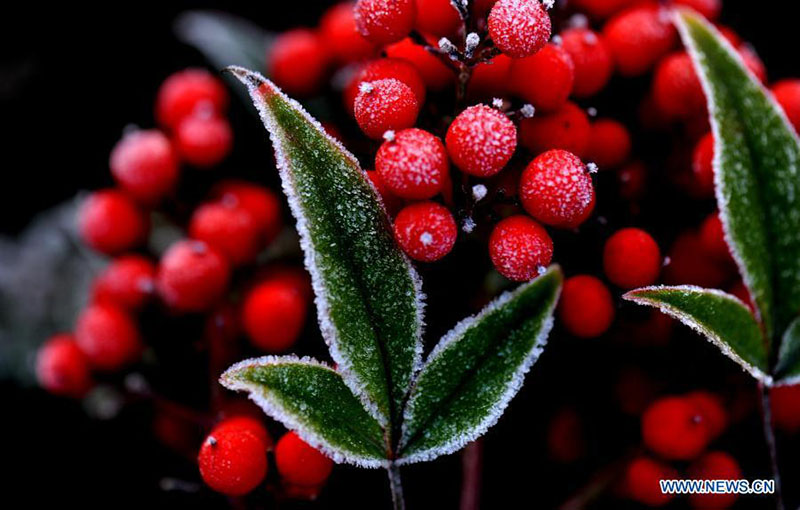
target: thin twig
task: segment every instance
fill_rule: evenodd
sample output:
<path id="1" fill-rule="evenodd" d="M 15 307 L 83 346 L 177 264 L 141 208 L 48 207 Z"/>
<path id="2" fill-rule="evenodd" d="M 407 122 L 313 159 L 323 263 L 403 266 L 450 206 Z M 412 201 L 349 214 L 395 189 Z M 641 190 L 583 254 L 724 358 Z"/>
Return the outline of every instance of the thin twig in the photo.
<path id="1" fill-rule="evenodd" d="M 400 474 L 399 467 L 396 463 L 392 462 L 387 469 L 394 510 L 405 510 L 405 504 L 401 478 Z"/>
<path id="2" fill-rule="evenodd" d="M 462 454 L 462 481 L 460 505 L 460 510 L 478 510 L 480 507 L 480 499 L 482 479 L 483 440 L 480 438 L 466 446 Z"/>
<path id="3" fill-rule="evenodd" d="M 775 497 L 777 510 L 784 510 L 785 506 L 784 507 L 779 466 L 777 454 L 777 447 L 772 419 L 771 401 L 768 387 L 760 382 L 762 421 L 765 440 L 769 452 L 771 472 L 775 483 Z"/>

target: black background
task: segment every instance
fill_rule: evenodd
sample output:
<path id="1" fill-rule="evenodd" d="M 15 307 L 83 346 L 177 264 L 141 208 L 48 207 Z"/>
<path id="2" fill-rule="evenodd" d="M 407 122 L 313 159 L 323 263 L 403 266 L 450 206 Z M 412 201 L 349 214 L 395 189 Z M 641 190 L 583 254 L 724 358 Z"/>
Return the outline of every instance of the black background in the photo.
<path id="1" fill-rule="evenodd" d="M 95 7 L 37 5 L 5 7 L 0 19 L 0 169 L 0 232 L 13 235 L 21 230 L 35 213 L 74 195 L 76 191 L 109 185 L 107 154 L 127 124 L 152 125 L 152 99 L 162 79 L 174 70 L 191 65 L 205 65 L 200 54 L 176 41 L 170 27 L 176 14 L 187 8 L 214 7 L 244 15 L 267 29 L 278 30 L 315 23 L 327 3 L 297 0 L 290 2 L 250 2 L 244 5 L 197 2 L 127 3 L 121 8 L 105 3 Z M 223 500 L 202 489 L 198 494 L 164 493 L 157 486 L 164 475 L 197 482 L 196 466 L 157 447 L 140 431 L 147 428 L 147 415 L 134 409 L 111 423 L 93 422 L 72 402 L 51 398 L 35 389 L 21 389 L 8 382 L 0 384 L 0 506 L 35 508 L 54 503 L 89 508 L 178 507 L 185 508 L 225 507 Z M 604 417 L 606 401 L 592 398 L 592 386 L 606 371 L 591 360 L 602 359 L 603 346 L 565 342 L 560 350 L 547 354 L 498 427 L 487 436 L 485 507 L 552 508 L 586 480 L 588 474 L 617 454 L 627 435 L 637 435 L 636 422 Z M 800 73 L 794 1 L 757 2 L 727 0 L 723 20 L 754 44 L 766 64 L 771 80 Z M 590 434 L 597 445 L 585 465 L 554 469 L 543 457 L 542 425 L 534 419 L 540 412 L 570 400 L 580 400 L 593 420 Z M 455 508 L 458 500 L 460 464 L 458 455 L 405 470 L 409 508 Z M 388 506 L 385 474 L 342 466 L 336 470 L 319 504 L 335 508 Z M 738 444 L 746 475 L 766 476 L 758 423 L 747 422 L 729 442 Z M 669 369 L 669 360 L 659 360 L 659 370 L 670 375 L 720 366 L 713 376 L 735 371 L 694 339 L 691 361 L 681 360 L 682 369 Z M 254 165 L 267 160 L 267 145 L 260 133 L 240 137 L 237 129 L 237 144 L 254 155 Z M 246 118 L 242 105 L 233 99 L 233 118 Z M 572 360 L 570 350 L 583 349 L 581 360 Z M 752 502 L 754 508 L 767 508 L 768 502 Z"/>

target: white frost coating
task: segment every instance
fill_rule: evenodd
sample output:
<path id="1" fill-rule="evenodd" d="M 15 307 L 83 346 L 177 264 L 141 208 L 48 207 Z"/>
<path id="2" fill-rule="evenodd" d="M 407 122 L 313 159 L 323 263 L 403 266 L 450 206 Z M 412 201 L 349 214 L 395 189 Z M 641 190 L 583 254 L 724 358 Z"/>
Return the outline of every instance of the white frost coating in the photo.
<path id="1" fill-rule="evenodd" d="M 389 425 L 389 417 L 382 413 L 370 398 L 360 377 L 353 370 L 351 361 L 339 350 L 339 337 L 337 329 L 330 317 L 330 305 L 328 301 L 328 291 L 316 261 L 317 252 L 311 238 L 304 210 L 299 200 L 296 185 L 290 172 L 285 149 L 281 137 L 277 134 L 280 128 L 270 111 L 266 107 L 259 89 L 260 85 L 265 84 L 294 108 L 306 121 L 310 123 L 356 168 L 360 168 L 358 161 L 337 139 L 327 134 L 321 124 L 315 119 L 295 100 L 285 95 L 278 87 L 258 73 L 236 66 L 226 68 L 246 86 L 273 143 L 277 165 L 281 179 L 283 192 L 286 196 L 292 213 L 296 220 L 296 225 L 304 255 L 304 263 L 311 276 L 320 330 L 333 360 L 337 363 L 339 372 L 347 386 L 362 403 L 369 415 L 376 419 L 381 426 L 385 428 Z M 424 298 L 421 279 L 405 254 L 401 253 L 409 273 L 415 292 L 416 328 L 412 375 L 411 380 L 422 367 L 422 338 L 424 326 Z M 376 199 L 387 216 L 385 205 L 379 193 L 368 177 L 364 177 Z"/>
<path id="2" fill-rule="evenodd" d="M 737 363 L 747 372 L 756 379 L 768 386 L 772 385 L 773 379 L 770 375 L 766 374 L 743 359 L 725 342 L 714 332 L 696 321 L 689 315 L 670 305 L 649 298 L 636 295 L 636 293 L 643 291 L 648 292 L 652 291 L 671 290 L 689 293 L 707 293 L 738 303 L 749 314 L 749 308 L 737 297 L 717 289 L 710 289 L 692 285 L 669 286 L 657 285 L 640 288 L 622 295 L 623 299 L 637 303 L 657 308 L 662 312 L 678 320 L 704 336 L 716 346 L 725 355 Z"/>
<path id="3" fill-rule="evenodd" d="M 586 168 L 589 173 L 591 174 L 595 174 L 598 172 L 598 168 L 597 164 L 593 162 L 590 162 L 586 164 Z"/>
<path id="4" fill-rule="evenodd" d="M 439 38 L 438 44 L 439 48 L 450 56 L 451 60 L 458 57 L 458 50 L 456 46 L 446 37 Z"/>
<path id="5" fill-rule="evenodd" d="M 545 8 L 549 10 L 553 8 L 555 4 L 555 0 L 542 0 L 542 4 L 543 4 Z"/>
<path id="6" fill-rule="evenodd" d="M 471 57 L 475 49 L 479 46 L 480 42 L 480 37 L 476 32 L 471 32 L 466 36 L 465 43 L 465 50 L 467 58 Z"/>
<path id="7" fill-rule="evenodd" d="M 728 212 L 728 202 L 723 191 L 724 182 L 721 176 L 722 156 L 723 152 L 721 130 L 713 112 L 718 109 L 712 87 L 705 73 L 697 72 L 708 104 L 709 117 L 714 141 L 714 154 L 712 164 L 714 172 L 715 194 L 718 205 L 720 219 L 723 226 L 724 239 L 735 261 L 746 287 L 753 298 L 756 317 L 760 323 L 763 319 L 757 297 L 758 293 L 754 292 L 754 282 L 752 276 L 747 270 L 745 262 L 737 244 L 733 242 L 730 232 L 730 218 Z M 689 9 L 678 9 L 673 13 L 672 20 L 677 28 L 685 46 L 695 65 L 703 65 L 703 59 L 681 15 L 692 16 L 708 30 L 716 34 L 720 44 L 730 57 L 736 60 L 743 71 L 749 76 L 751 83 L 760 89 L 766 96 L 775 114 L 777 114 L 794 138 L 796 143 L 800 145 L 800 138 L 785 113 L 783 108 L 779 106 L 771 92 L 766 88 L 748 66 L 744 65 L 738 53 L 728 40 L 720 34 L 713 26 Z"/>
<path id="8" fill-rule="evenodd" d="M 462 225 L 462 229 L 465 233 L 469 234 L 469 233 L 473 232 L 474 228 L 475 228 L 476 224 L 473 218 L 469 217 L 468 217 L 463 220 Z"/>
<path id="9" fill-rule="evenodd" d="M 366 94 L 367 94 L 371 93 L 374 89 L 374 85 L 370 82 L 361 82 L 358 87 L 359 88 L 359 92 Z"/>
<path id="10" fill-rule="evenodd" d="M 554 322 L 553 313 L 561 291 L 559 287 L 552 302 L 546 311 L 547 316 L 535 340 L 531 350 L 515 372 L 505 391 L 498 400 L 491 413 L 472 429 L 437 448 L 421 451 L 395 461 L 399 465 L 430 461 L 440 456 L 455 452 L 484 434 L 490 428 L 496 424 L 511 400 L 523 385 L 524 377 L 543 351 Z M 501 307 L 536 283 L 537 278 L 527 283 L 521 285 L 512 291 L 503 293 L 477 314 L 462 320 L 442 338 L 432 351 L 425 362 L 426 366 L 434 362 L 448 349 L 464 336 L 465 332 L 474 324 Z M 413 386 L 411 396 L 404 411 L 401 438 L 401 445 L 408 440 L 406 426 L 414 412 Z M 551 266 L 550 272 L 561 270 L 557 266 Z"/>
<path id="11" fill-rule="evenodd" d="M 597 109 L 594 107 L 588 107 L 586 110 L 588 116 L 591 117 L 596 117 L 598 113 Z"/>
<path id="12" fill-rule="evenodd" d="M 530 118 L 534 117 L 535 113 L 535 108 L 532 104 L 528 103 L 526 103 L 520 108 L 520 112 L 523 117 L 526 118 Z"/>
<path id="13" fill-rule="evenodd" d="M 477 184 L 472 187 L 472 195 L 476 202 L 478 202 L 486 196 L 488 191 L 485 185 L 481 184 Z"/>
<path id="14" fill-rule="evenodd" d="M 503 99 L 496 97 L 492 99 L 492 106 L 497 109 L 501 109 L 504 107 L 504 103 Z"/>
<path id="15" fill-rule="evenodd" d="M 393 130 L 388 130 L 383 133 L 382 138 L 387 142 L 391 142 L 395 140 L 396 136 L 396 132 Z"/>
<path id="16" fill-rule="evenodd" d="M 551 41 L 554 45 L 559 46 L 561 46 L 563 42 L 563 40 L 561 36 L 557 34 L 552 36 Z"/>
<path id="17" fill-rule="evenodd" d="M 271 396 L 269 392 L 264 392 L 262 387 L 255 383 L 247 382 L 236 377 L 236 373 L 246 368 L 261 366 L 294 364 L 324 368 L 332 372 L 336 372 L 333 368 L 324 363 L 309 357 L 299 357 L 291 355 L 283 356 L 266 356 L 248 359 L 237 363 L 228 368 L 220 377 L 219 381 L 225 387 L 234 391 L 244 391 L 248 393 L 248 398 L 261 408 L 266 414 L 285 425 L 289 429 L 295 431 L 300 438 L 321 451 L 337 463 L 343 462 L 366 468 L 376 468 L 388 466 L 388 460 L 377 459 L 358 456 L 348 452 L 340 450 L 329 444 L 312 430 L 307 424 L 303 422 L 302 417 L 288 410 L 275 398 Z"/>

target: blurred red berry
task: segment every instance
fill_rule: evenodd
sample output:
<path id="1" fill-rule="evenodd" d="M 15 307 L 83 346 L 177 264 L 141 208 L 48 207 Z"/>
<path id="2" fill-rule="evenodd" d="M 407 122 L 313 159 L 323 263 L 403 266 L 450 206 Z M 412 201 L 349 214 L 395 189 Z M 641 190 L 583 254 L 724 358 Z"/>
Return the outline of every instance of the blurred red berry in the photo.
<path id="1" fill-rule="evenodd" d="M 699 235 L 692 231 L 687 231 L 678 236 L 670 248 L 667 258 L 668 262 L 664 271 L 664 281 L 670 285 L 681 284 L 695 285 L 708 288 L 720 288 L 730 277 L 734 276 L 735 268 L 723 263 L 719 260 L 708 256 L 700 243 Z"/>
<path id="2" fill-rule="evenodd" d="M 619 169 L 617 173 L 617 178 L 619 185 L 619 192 L 621 197 L 627 200 L 636 201 L 642 198 L 646 192 L 647 178 L 647 169 L 641 161 L 634 161 Z"/>
<path id="3" fill-rule="evenodd" d="M 470 97 L 491 98 L 502 96 L 508 92 L 510 72 L 513 60 L 506 55 L 501 54 L 494 57 L 489 62 L 480 62 L 473 69 L 472 75 L 467 87 L 467 92 Z"/>
<path id="4" fill-rule="evenodd" d="M 200 111 L 224 114 L 228 104 L 228 94 L 222 81 L 204 69 L 190 69 L 174 72 L 164 81 L 159 89 L 156 100 L 156 117 L 160 125 L 169 128 L 175 128 L 183 119 Z"/>
<path id="5" fill-rule="evenodd" d="M 416 0 L 416 19 L 415 28 L 423 33 L 428 33 L 440 37 L 456 35 L 462 22 L 459 13 L 453 5 L 451 0 Z"/>
<path id="6" fill-rule="evenodd" d="M 412 64 L 417 70 L 428 88 L 435 91 L 441 90 L 451 85 L 454 81 L 454 74 L 444 63 L 435 56 L 430 53 L 421 45 L 414 42 L 409 38 L 405 38 L 400 41 L 385 48 L 385 51 L 388 57 L 403 60 Z M 431 45 L 436 46 L 436 40 L 429 37 L 425 40 Z"/>
<path id="7" fill-rule="evenodd" d="M 511 158 L 515 150 L 517 139 L 516 127 L 503 113 L 483 105 L 476 105 L 467 108 L 456 117 L 449 127 L 445 139 L 448 152 L 454 164 L 465 173 L 479 177 L 489 177 L 501 171 Z"/>
<path id="8" fill-rule="evenodd" d="M 282 227 L 281 208 L 279 199 L 275 193 L 261 186 L 243 181 L 235 180 L 225 180 L 217 184 L 212 190 L 212 197 L 225 204 L 232 204 L 244 210 L 253 217 L 264 240 L 264 244 L 272 241 L 277 235 Z"/>
<path id="9" fill-rule="evenodd" d="M 745 285 L 743 281 L 739 280 L 730 286 L 727 290 L 728 293 L 736 297 L 749 308 L 751 312 L 755 314 L 755 308 L 747 286 Z"/>
<path id="10" fill-rule="evenodd" d="M 775 98 L 784 111 L 789 121 L 794 127 L 795 131 L 800 131 L 800 79 L 787 79 L 776 82 L 771 88 Z"/>
<path id="11" fill-rule="evenodd" d="M 125 255 L 115 259 L 99 274 L 95 278 L 92 285 L 92 297 L 95 302 L 109 302 L 130 310 L 135 310 L 142 307 L 153 294 L 156 269 L 154 264 L 147 258 L 137 255 Z"/>
<path id="12" fill-rule="evenodd" d="M 328 69 L 328 54 L 326 46 L 317 33 L 305 28 L 298 28 L 279 34 L 270 48 L 267 59 L 267 64 L 272 80 L 289 95 L 308 96 L 316 92 L 322 84 Z"/>
<path id="13" fill-rule="evenodd" d="M 110 371 L 118 370 L 137 360 L 142 350 L 142 345 L 137 324 L 129 314 L 118 306 L 107 303 L 97 303 L 89 306 L 81 312 L 76 322 L 75 333 L 77 344 L 86 356 L 91 366 L 99 370 Z"/>
<path id="14" fill-rule="evenodd" d="M 363 80 L 359 85 L 359 92 L 354 101 L 354 115 L 359 126 L 368 137 L 379 140 L 387 130 L 399 130 L 412 127 L 416 121 L 420 106 L 414 93 L 410 87 L 399 80 L 389 78 L 368 82 Z"/>
<path id="15" fill-rule="evenodd" d="M 567 102 L 561 109 L 550 114 L 537 114 L 531 118 L 521 119 L 519 133 L 520 143 L 534 153 L 538 154 L 551 149 L 561 149 L 575 154 L 580 157 L 585 157 L 591 135 L 591 127 L 588 117 L 584 111 L 572 102 Z"/>
<path id="16" fill-rule="evenodd" d="M 520 58 L 532 55 L 544 47 L 551 35 L 551 20 L 545 8 L 539 0 L 498 0 L 492 7 L 488 17 L 488 26 L 489 34 L 496 47 L 503 53 L 515 58 Z"/>
<path id="17" fill-rule="evenodd" d="M 603 30 L 604 40 L 615 61 L 616 67 L 623 76 L 636 76 L 644 74 L 652 68 L 660 58 L 667 54 L 675 45 L 677 41 L 677 33 L 670 17 L 669 11 L 656 5 L 649 4 L 642 6 L 634 7 L 620 12 L 607 22 Z"/>
<path id="18" fill-rule="evenodd" d="M 535 277 L 551 263 L 553 252 L 553 243 L 547 232 L 540 224 L 524 215 L 517 215 L 502 220 L 494 228 L 489 239 L 489 252 L 493 265 L 502 276 L 514 281 L 528 281 Z"/>
<path id="19" fill-rule="evenodd" d="M 727 412 L 720 398 L 716 395 L 707 391 L 699 390 L 688 393 L 684 398 L 697 409 L 701 416 L 708 430 L 711 439 L 715 439 L 723 433 L 728 424 L 728 419 Z"/>
<path id="20" fill-rule="evenodd" d="M 692 189 L 697 197 L 709 198 L 714 196 L 714 172 L 713 168 L 714 148 L 714 139 L 713 134 L 709 132 L 700 139 L 694 149 L 692 157 Z"/>
<path id="21" fill-rule="evenodd" d="M 589 145 L 585 157 L 596 164 L 602 170 L 615 168 L 623 164 L 629 158 L 632 143 L 628 130 L 622 123 L 612 119 L 599 119 L 592 123 Z"/>
<path id="22" fill-rule="evenodd" d="M 510 87 L 515 94 L 542 112 L 555 112 L 564 106 L 572 90 L 575 76 L 575 68 L 569 53 L 561 46 L 550 43 L 546 45 L 534 55 L 524 58 L 513 60 L 510 73 Z"/>
<path id="23" fill-rule="evenodd" d="M 200 168 L 207 168 L 217 165 L 232 151 L 233 135 L 229 122 L 225 119 L 217 116 L 195 115 L 185 118 L 178 126 L 175 136 L 176 147 L 182 159 L 190 164 Z"/>
<path id="24" fill-rule="evenodd" d="M 455 243 L 457 235 L 457 227 L 452 215 L 446 207 L 434 202 L 419 202 L 407 206 L 398 213 L 394 223 L 395 236 L 400 246 L 412 259 L 425 262 L 432 262 L 440 259 L 449 253 Z"/>
<path id="25" fill-rule="evenodd" d="M 611 282 L 620 287 L 627 289 L 653 284 L 658 278 L 662 264 L 660 249 L 654 239 L 645 231 L 635 228 L 626 228 L 617 231 L 606 241 L 603 253 L 603 262 L 605 274 Z"/>
<path id="26" fill-rule="evenodd" d="M 428 199 L 440 192 L 449 169 L 449 162 L 445 148 L 440 139 L 427 131 L 413 128 L 390 134 L 376 153 L 375 168 L 381 180 L 394 195 L 408 199 Z"/>
<path id="27" fill-rule="evenodd" d="M 369 58 L 376 53 L 376 46 L 363 37 L 357 30 L 354 15 L 355 2 L 343 2 L 330 7 L 322 16 L 319 23 L 319 35 L 333 59 L 340 63 L 346 63 Z"/>
<path id="28" fill-rule="evenodd" d="M 642 2 L 642 0 L 575 0 L 572 4 L 579 10 L 586 13 L 593 18 L 600 20 L 605 19 L 628 7 Z"/>
<path id="29" fill-rule="evenodd" d="M 726 241 L 725 240 L 723 226 L 718 212 L 714 212 L 705 219 L 701 225 L 699 233 L 699 240 L 700 244 L 708 256 L 717 260 L 734 263 Z"/>
<path id="30" fill-rule="evenodd" d="M 651 404 L 642 416 L 641 430 L 644 443 L 651 451 L 667 459 L 678 460 L 690 460 L 695 458 L 704 451 L 710 440 L 709 427 L 701 410 L 689 400 L 679 397 L 664 397 Z"/>
<path id="31" fill-rule="evenodd" d="M 123 191 L 142 204 L 153 205 L 171 192 L 177 184 L 179 173 L 177 154 L 170 141 L 163 133 L 157 130 L 139 130 L 125 135 L 113 148 L 110 158 L 110 169 L 115 180 Z"/>
<path id="32" fill-rule="evenodd" d="M 722 9 L 722 0 L 672 0 L 673 3 L 677 5 L 689 7 L 705 17 L 712 22 L 719 17 Z"/>
<path id="33" fill-rule="evenodd" d="M 576 336 L 584 338 L 592 338 L 602 335 L 611 325 L 614 319 L 615 313 L 613 298 L 607 287 L 601 280 L 589 275 L 577 275 L 567 279 L 564 284 L 558 307 L 559 318 L 567 331 Z"/>
<path id="34" fill-rule="evenodd" d="M 776 386 L 770 390 L 772 417 L 774 424 L 780 429 L 791 434 L 795 434 L 800 431 L 800 384 L 788 385 Z"/>
<path id="35" fill-rule="evenodd" d="M 360 33 L 371 42 L 382 45 L 395 42 L 407 36 L 413 27 L 417 17 L 415 0 L 358 0 L 354 9 L 356 26 Z"/>
<path id="36" fill-rule="evenodd" d="M 638 457 L 629 463 L 624 478 L 625 489 L 629 498 L 650 507 L 660 507 L 665 505 L 672 499 L 672 495 L 663 493 L 660 486 L 660 481 L 678 479 L 678 473 L 669 466 L 646 457 Z"/>
<path id="37" fill-rule="evenodd" d="M 278 471 L 282 478 L 288 483 L 301 486 L 317 486 L 323 484 L 329 476 L 333 467 L 333 462 L 325 455 L 305 442 L 295 433 L 290 431 L 280 438 L 275 449 L 275 458 Z"/>
<path id="38" fill-rule="evenodd" d="M 653 97 L 658 107 L 670 117 L 678 119 L 685 119 L 706 113 L 706 99 L 700 81 L 695 72 L 691 58 L 687 52 L 681 51 L 667 56 L 660 61 L 656 68 L 653 81 Z"/>
<path id="39" fill-rule="evenodd" d="M 740 480 L 742 476 L 741 470 L 737 461 L 727 453 L 719 451 L 713 451 L 705 454 L 690 465 L 688 472 L 689 478 L 695 480 Z M 693 508 L 702 509 L 721 509 L 731 507 L 739 497 L 737 493 L 701 494 L 689 495 L 689 503 Z"/>
<path id="40" fill-rule="evenodd" d="M 745 44 L 738 47 L 737 51 L 745 66 L 757 79 L 763 83 L 767 81 L 767 70 L 763 62 L 753 48 L 749 44 Z"/>
<path id="41" fill-rule="evenodd" d="M 223 421 L 213 429 L 204 441 L 198 455 L 200 473 L 205 483 L 215 491 L 232 496 L 243 495 L 255 489 L 265 478 L 268 467 L 265 444 L 250 428 L 242 424 L 228 423 Z"/>
<path id="42" fill-rule="evenodd" d="M 420 107 L 425 104 L 426 93 L 425 84 L 416 68 L 407 61 L 394 58 L 381 58 L 365 63 L 355 74 L 343 91 L 345 106 L 353 113 L 355 100 L 360 91 L 360 83 L 369 82 L 391 78 L 399 81 L 411 88 Z"/>
<path id="43" fill-rule="evenodd" d="M 218 201 L 200 205 L 193 213 L 188 228 L 188 233 L 191 238 L 204 242 L 217 250 L 228 259 L 232 266 L 236 266 L 252 262 L 256 257 L 263 246 L 264 236 L 253 216 L 233 201 Z"/>
<path id="44" fill-rule="evenodd" d="M 203 241 L 195 240 L 181 240 L 172 244 L 162 257 L 158 266 L 156 285 L 160 297 L 169 308 L 178 312 L 199 312 L 208 310 L 220 299 L 227 288 L 230 270 L 228 263 L 221 253 Z"/>
<path id="45" fill-rule="evenodd" d="M 546 434 L 549 457 L 558 462 L 564 464 L 572 463 L 580 459 L 585 453 L 586 447 L 582 422 L 578 413 L 573 408 L 567 407 L 557 412 L 548 425 Z"/>
<path id="46" fill-rule="evenodd" d="M 40 386 L 47 391 L 55 395 L 75 397 L 81 397 L 87 392 L 91 385 L 91 379 L 87 358 L 78 346 L 73 335 L 64 333 L 52 336 L 38 348 L 36 362 L 36 375 Z"/>
<path id="47" fill-rule="evenodd" d="M 78 216 L 79 232 L 84 242 L 97 251 L 107 254 L 112 255 L 129 250 L 138 246 L 145 240 L 149 227 L 148 217 L 125 195 L 115 190 L 100 190 L 89 195 L 81 206 Z"/>
<path id="48" fill-rule="evenodd" d="M 308 306 L 308 297 L 304 289 L 306 283 L 298 279 L 286 278 L 279 275 L 264 278 L 245 294 L 242 310 L 242 324 L 250 342 L 260 350 L 273 353 L 286 351 L 296 342 L 305 324 Z"/>
<path id="49" fill-rule="evenodd" d="M 614 68 L 614 63 L 606 44 L 599 34 L 587 28 L 576 27 L 565 30 L 561 33 L 562 47 L 570 57 L 574 67 L 574 79 L 572 90 L 574 96 L 582 98 L 590 97 L 604 88 L 610 79 Z"/>

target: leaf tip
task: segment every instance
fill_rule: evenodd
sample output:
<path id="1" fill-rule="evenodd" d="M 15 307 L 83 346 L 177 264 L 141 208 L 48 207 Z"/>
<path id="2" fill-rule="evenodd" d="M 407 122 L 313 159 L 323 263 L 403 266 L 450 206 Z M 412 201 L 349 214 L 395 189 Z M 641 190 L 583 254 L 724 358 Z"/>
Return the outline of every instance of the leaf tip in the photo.
<path id="1" fill-rule="evenodd" d="M 225 67 L 222 71 L 231 74 L 251 90 L 257 90 L 265 96 L 277 95 L 280 91 L 276 85 L 259 73 L 240 66 L 232 65 Z"/>

